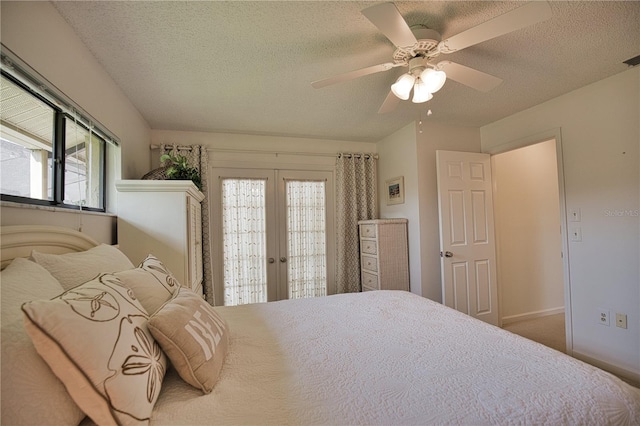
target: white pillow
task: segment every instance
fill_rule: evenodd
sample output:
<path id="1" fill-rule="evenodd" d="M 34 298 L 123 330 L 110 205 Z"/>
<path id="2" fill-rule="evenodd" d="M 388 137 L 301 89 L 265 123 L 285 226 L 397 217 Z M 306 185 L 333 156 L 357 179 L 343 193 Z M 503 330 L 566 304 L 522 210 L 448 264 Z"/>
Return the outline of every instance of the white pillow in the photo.
<path id="1" fill-rule="evenodd" d="M 60 283 L 65 291 L 95 278 L 100 274 L 105 273 L 111 273 L 131 269 L 135 267 L 123 252 L 115 247 L 106 244 L 102 244 L 82 252 L 62 254 L 50 254 L 33 251 L 32 254 L 33 259 L 51 273 Z"/>
<path id="2" fill-rule="evenodd" d="M 1 289 L 1 341 L 2 353 L 1 374 L 3 391 L 1 395 L 1 425 L 46 424 L 77 424 L 86 416 L 75 403 L 60 380 L 55 376 L 49 367 L 36 351 L 23 326 L 23 314 L 20 307 L 23 303 L 38 298 L 52 298 L 64 291 L 56 279 L 38 264 L 23 258 L 17 258 L 0 273 Z"/>
<path id="3" fill-rule="evenodd" d="M 118 279 L 110 274 L 103 274 L 91 281 L 69 290 L 54 299 L 33 301 L 23 305 L 25 327 L 39 353 L 66 387 L 76 403 L 96 424 L 147 424 L 152 410 L 158 396 L 166 369 L 166 358 L 160 347 L 147 328 L 148 316 L 141 304 L 130 294 L 130 290 L 120 285 Z"/>
<path id="4" fill-rule="evenodd" d="M 177 280 L 158 258 L 150 254 L 137 268 L 114 273 L 113 275 L 120 279 L 122 285 L 132 290 L 135 296 L 145 309 L 149 315 L 152 315 L 178 291 L 180 284 Z"/>

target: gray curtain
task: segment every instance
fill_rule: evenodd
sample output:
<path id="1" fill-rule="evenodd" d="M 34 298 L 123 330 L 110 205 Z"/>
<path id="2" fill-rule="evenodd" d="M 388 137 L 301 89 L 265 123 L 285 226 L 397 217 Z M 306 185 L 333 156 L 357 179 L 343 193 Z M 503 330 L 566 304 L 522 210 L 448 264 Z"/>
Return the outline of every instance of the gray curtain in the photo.
<path id="1" fill-rule="evenodd" d="M 211 305 L 215 305 L 215 298 L 213 288 L 213 281 L 211 259 L 210 232 L 209 210 L 208 171 L 208 156 L 206 147 L 198 145 L 185 146 L 174 145 L 160 145 L 160 156 L 167 153 L 178 154 L 184 156 L 188 159 L 189 165 L 198 169 L 201 175 L 202 191 L 205 197 L 201 204 L 202 220 L 202 238 L 203 260 L 203 286 L 205 298 Z"/>
<path id="2" fill-rule="evenodd" d="M 361 292 L 360 263 L 358 220 L 378 219 L 377 180 L 377 160 L 373 154 L 356 154 L 342 153 L 338 155 L 336 166 L 336 202 L 337 244 L 336 281 L 338 293 Z"/>

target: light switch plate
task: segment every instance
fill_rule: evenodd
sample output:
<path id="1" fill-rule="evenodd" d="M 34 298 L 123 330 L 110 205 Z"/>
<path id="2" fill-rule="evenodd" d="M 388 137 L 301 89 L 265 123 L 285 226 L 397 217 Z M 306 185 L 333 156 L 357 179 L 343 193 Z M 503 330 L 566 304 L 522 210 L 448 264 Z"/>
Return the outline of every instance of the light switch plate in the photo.
<path id="1" fill-rule="evenodd" d="M 582 240 L 582 235 L 581 228 L 579 227 L 573 227 L 570 232 L 570 237 L 571 241 L 576 242 L 581 242 Z"/>
<path id="2" fill-rule="evenodd" d="M 581 210 L 578 208 L 574 208 L 569 210 L 569 220 L 572 222 L 580 222 L 581 220 Z"/>

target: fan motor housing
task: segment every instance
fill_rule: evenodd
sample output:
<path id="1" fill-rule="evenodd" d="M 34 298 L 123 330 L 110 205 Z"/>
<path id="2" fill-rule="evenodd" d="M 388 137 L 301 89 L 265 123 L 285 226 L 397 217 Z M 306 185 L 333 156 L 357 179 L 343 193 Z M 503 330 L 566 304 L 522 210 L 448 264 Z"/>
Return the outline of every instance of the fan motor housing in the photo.
<path id="1" fill-rule="evenodd" d="M 441 36 L 437 31 L 421 26 L 411 29 L 417 40 L 417 41 L 413 46 L 401 47 L 396 49 L 393 55 L 393 59 L 395 63 L 408 63 L 409 60 L 417 56 L 430 57 L 438 56 L 436 52 L 433 56 L 429 56 L 429 52 L 434 51 L 441 40 Z"/>

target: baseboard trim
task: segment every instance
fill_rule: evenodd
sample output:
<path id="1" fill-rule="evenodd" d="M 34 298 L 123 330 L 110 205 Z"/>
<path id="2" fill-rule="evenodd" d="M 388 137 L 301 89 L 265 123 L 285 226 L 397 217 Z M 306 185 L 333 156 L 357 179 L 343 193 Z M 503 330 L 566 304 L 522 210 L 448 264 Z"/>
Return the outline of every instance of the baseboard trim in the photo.
<path id="1" fill-rule="evenodd" d="M 553 308 L 537 311 L 521 314 L 503 317 L 501 321 L 502 326 L 506 325 L 521 321 L 533 319 L 551 315 L 559 314 L 564 313 L 565 309 L 563 305 L 562 307 Z"/>
<path id="2" fill-rule="evenodd" d="M 578 352 L 574 350 L 572 356 L 575 358 L 604 370 L 617 376 L 624 381 L 636 387 L 640 388 L 640 373 L 631 371 L 608 363 Z"/>

